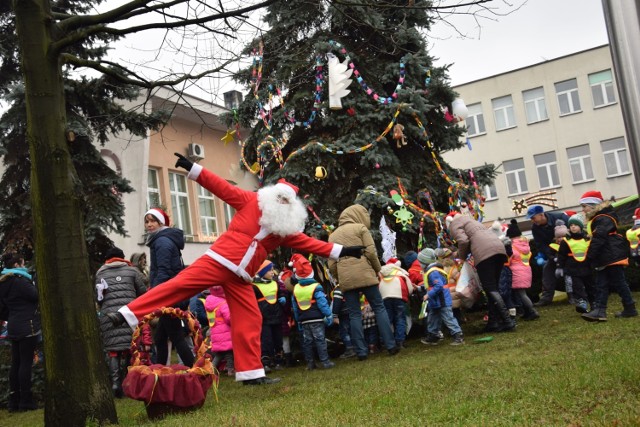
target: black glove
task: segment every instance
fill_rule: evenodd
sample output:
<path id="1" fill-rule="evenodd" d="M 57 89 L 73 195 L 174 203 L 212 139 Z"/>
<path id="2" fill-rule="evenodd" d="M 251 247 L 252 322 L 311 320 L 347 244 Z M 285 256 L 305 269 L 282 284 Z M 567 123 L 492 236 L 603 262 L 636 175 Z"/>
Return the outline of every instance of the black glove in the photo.
<path id="1" fill-rule="evenodd" d="M 176 162 L 175 167 L 180 167 L 188 171 L 190 171 L 193 165 L 193 162 L 192 162 L 182 155 L 178 153 L 174 153 L 174 155 L 178 157 L 178 159 Z"/>
<path id="2" fill-rule="evenodd" d="M 343 247 L 339 255 L 339 257 L 351 256 L 354 257 L 359 258 L 362 256 L 363 252 L 366 247 L 364 246 L 346 246 L 344 247 Z"/>

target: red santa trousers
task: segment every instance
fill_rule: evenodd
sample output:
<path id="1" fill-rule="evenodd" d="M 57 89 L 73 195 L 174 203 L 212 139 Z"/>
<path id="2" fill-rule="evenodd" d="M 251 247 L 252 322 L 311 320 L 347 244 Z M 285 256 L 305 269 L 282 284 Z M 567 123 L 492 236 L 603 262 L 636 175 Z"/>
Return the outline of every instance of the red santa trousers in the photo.
<path id="1" fill-rule="evenodd" d="M 261 362 L 261 343 L 260 339 L 262 318 L 251 283 L 246 282 L 226 268 L 205 254 L 173 278 L 153 288 L 127 305 L 120 310 L 130 325 L 135 322 L 142 317 L 158 308 L 171 305 L 183 300 L 187 299 L 212 286 L 218 285 L 223 286 L 232 317 L 231 329 L 236 375 L 237 381 L 259 378 L 265 375 L 263 366 Z"/>

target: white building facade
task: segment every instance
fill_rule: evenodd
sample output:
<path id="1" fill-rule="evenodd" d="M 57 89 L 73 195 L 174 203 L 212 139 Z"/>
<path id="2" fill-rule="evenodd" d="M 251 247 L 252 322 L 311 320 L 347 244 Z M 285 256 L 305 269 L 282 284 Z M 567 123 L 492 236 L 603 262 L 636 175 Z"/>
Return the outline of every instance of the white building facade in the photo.
<path id="1" fill-rule="evenodd" d="M 557 208 L 545 206 L 546 210 L 579 210 L 579 196 L 589 190 L 600 190 L 605 198 L 615 196 L 616 200 L 637 193 L 613 69 L 609 46 L 605 45 L 453 87 L 468 106 L 469 114 L 466 120 L 471 150 L 464 149 L 445 153 L 444 158 L 452 167 L 467 169 L 489 164 L 497 165 L 499 174 L 493 185 L 484 187 L 485 202 L 484 211 L 486 220 L 517 217 L 521 221 L 526 213 L 526 207 L 534 204 L 555 203 Z"/>

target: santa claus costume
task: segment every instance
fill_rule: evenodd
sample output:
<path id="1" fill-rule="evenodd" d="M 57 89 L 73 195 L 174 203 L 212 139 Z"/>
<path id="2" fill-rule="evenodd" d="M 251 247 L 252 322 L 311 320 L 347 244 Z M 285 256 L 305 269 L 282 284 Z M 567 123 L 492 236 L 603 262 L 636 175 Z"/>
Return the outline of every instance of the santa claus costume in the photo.
<path id="1" fill-rule="evenodd" d="M 362 253 L 360 247 L 346 247 L 317 240 L 302 233 L 307 215 L 304 205 L 297 197 L 297 187 L 283 180 L 274 185 L 262 188 L 257 192 L 246 191 L 232 185 L 220 177 L 176 153 L 179 159 L 176 165 L 189 171 L 188 178 L 193 180 L 233 207 L 236 212 L 228 228 L 202 256 L 175 277 L 156 287 L 118 311 L 132 328 L 138 324 L 138 319 L 158 308 L 186 299 L 213 285 L 223 286 L 234 321 L 231 328 L 237 381 L 243 381 L 247 384 L 258 384 L 274 382 L 267 378 L 261 361 L 260 327 L 262 320 L 251 283 L 253 277 L 269 253 L 280 246 L 287 246 L 297 250 L 335 259 L 341 256 L 358 256 Z"/>

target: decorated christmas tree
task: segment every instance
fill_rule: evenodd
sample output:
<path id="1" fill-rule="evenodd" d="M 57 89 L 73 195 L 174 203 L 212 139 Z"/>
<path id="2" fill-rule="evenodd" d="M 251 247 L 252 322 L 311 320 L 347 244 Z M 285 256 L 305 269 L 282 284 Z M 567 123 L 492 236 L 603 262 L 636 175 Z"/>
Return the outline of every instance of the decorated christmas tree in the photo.
<path id="1" fill-rule="evenodd" d="M 364 3 L 278 2 L 269 7 L 265 20 L 271 29 L 248 45 L 246 51 L 253 59 L 253 64 L 240 75 L 239 80 L 251 89 L 241 106 L 228 119 L 243 147 L 243 167 L 258 175 L 261 183 L 269 183 L 283 177 L 298 185 L 313 217 L 307 232 L 314 234 L 330 233 L 342 209 L 356 202 L 370 208 L 373 228 L 377 228 L 381 215 L 398 233 L 398 252 L 424 245 L 423 235 L 432 245 L 440 229 L 441 214 L 465 205 L 480 216 L 482 202 L 477 187 L 493 178 L 493 166 L 471 171 L 454 170 L 439 155 L 446 150 L 466 149 L 463 121 L 452 113 L 466 109 L 449 85 L 446 67 L 437 67 L 428 53 L 424 35 L 430 28 L 429 2 L 416 1 L 409 7 L 406 2 Z M 240 135 L 240 127 L 251 129 Z"/>

